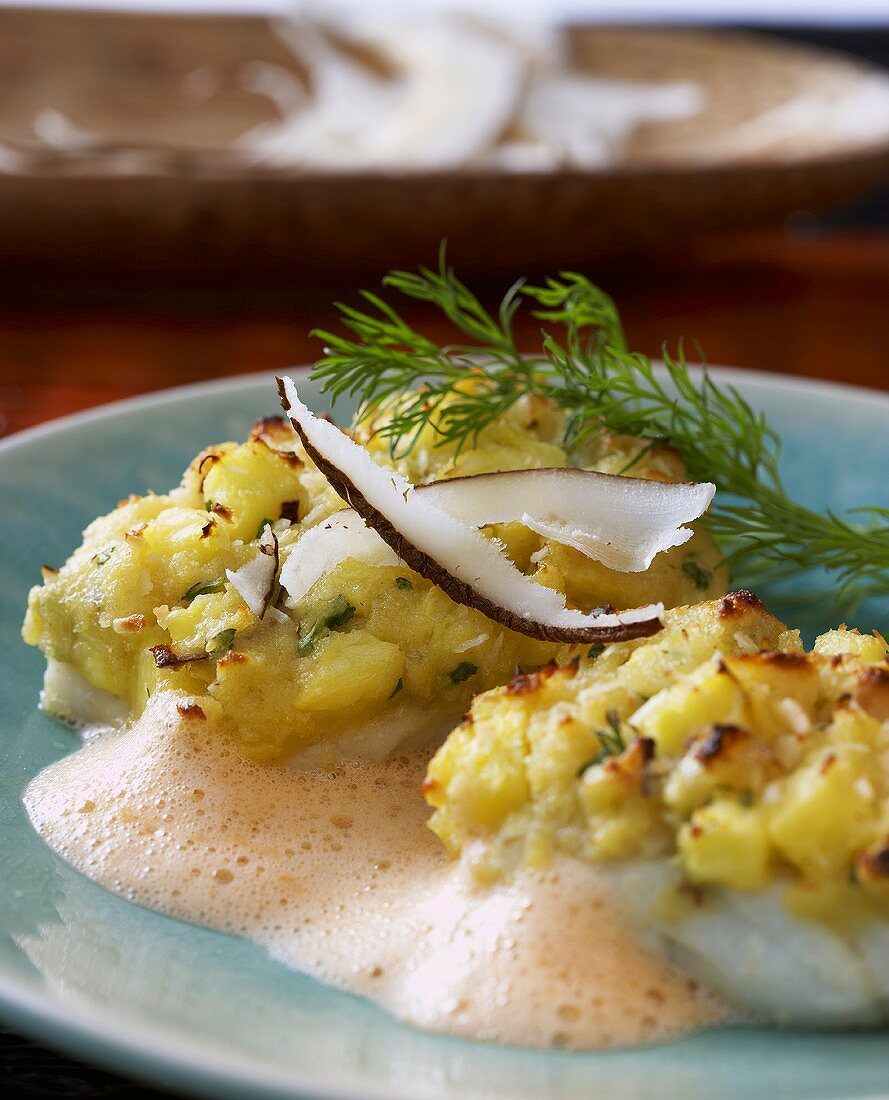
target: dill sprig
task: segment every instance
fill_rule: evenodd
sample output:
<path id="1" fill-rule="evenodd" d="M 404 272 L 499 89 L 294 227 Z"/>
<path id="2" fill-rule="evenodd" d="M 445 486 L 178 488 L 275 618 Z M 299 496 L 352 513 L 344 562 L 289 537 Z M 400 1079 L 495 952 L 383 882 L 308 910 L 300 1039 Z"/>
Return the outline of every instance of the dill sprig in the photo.
<path id="1" fill-rule="evenodd" d="M 794 501 L 785 489 L 779 469 L 781 442 L 762 414 L 754 411 L 734 386 L 718 384 L 706 369 L 689 369 L 681 346 L 676 354 L 663 353 L 663 367 L 657 370 L 647 357 L 628 351 L 617 308 L 611 298 L 582 275 L 567 271 L 537 287 L 518 282 L 508 290 L 495 317 L 446 265 L 443 252 L 438 270 L 396 271 L 385 277 L 384 285 L 411 299 L 436 305 L 464 339 L 443 347 L 413 329 L 389 303 L 370 291 L 362 294 L 373 313 L 340 304 L 341 320 L 351 336 L 316 330 L 326 348 L 312 375 L 335 400 L 347 395 L 359 399 L 358 421 L 369 422 L 387 441 L 393 458 L 408 454 L 422 431 L 431 426 L 440 445 L 471 446 L 482 430 L 526 395 L 553 398 L 566 412 L 565 445 L 570 449 L 590 433 L 606 430 L 671 445 L 680 453 L 692 480 L 713 480 L 720 490 L 707 521 L 730 562 L 748 584 L 779 579 L 813 569 L 829 570 L 850 610 L 865 597 L 889 593 L 889 509 L 871 506 L 841 515 L 817 512 Z M 512 332 L 515 314 L 527 300 L 535 304 L 532 315 L 543 323 L 541 351 L 527 355 L 519 352 Z M 386 414 L 377 427 L 373 422 L 385 405 Z"/>

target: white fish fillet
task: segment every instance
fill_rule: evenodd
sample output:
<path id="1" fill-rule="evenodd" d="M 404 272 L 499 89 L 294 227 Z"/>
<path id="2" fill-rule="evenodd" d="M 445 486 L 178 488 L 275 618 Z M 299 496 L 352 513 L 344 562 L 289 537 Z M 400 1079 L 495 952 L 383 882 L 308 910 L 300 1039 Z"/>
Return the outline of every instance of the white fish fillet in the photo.
<path id="1" fill-rule="evenodd" d="M 681 881 L 679 872 L 666 860 L 626 864 L 613 872 L 622 899 L 639 926 L 669 958 L 745 1012 L 757 1018 L 783 1026 L 846 1027 L 889 1023 L 889 924 L 877 921 L 845 934 L 815 922 L 798 919 L 783 905 L 780 883 L 760 893 L 721 889 L 708 891 L 700 907 L 682 920 L 673 920 L 663 914 L 662 897 Z"/>

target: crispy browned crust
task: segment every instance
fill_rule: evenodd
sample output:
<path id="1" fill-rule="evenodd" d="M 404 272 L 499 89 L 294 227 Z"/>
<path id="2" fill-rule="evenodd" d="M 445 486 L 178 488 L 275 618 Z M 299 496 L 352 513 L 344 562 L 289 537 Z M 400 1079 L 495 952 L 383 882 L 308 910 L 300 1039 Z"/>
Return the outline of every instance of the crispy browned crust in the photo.
<path id="1" fill-rule="evenodd" d="M 248 441 L 264 441 L 264 437 L 277 438 L 285 434 L 290 435 L 289 423 L 285 417 L 278 415 L 273 415 L 256 419 L 248 433 Z"/>
<path id="2" fill-rule="evenodd" d="M 856 870 L 860 878 L 872 881 L 889 879 L 889 838 L 885 838 L 881 847 L 871 851 L 862 853 L 856 858 Z"/>
<path id="3" fill-rule="evenodd" d="M 233 664 L 249 663 L 250 659 L 247 654 L 237 651 L 232 650 L 219 659 L 217 663 L 217 668 Z"/>
<path id="4" fill-rule="evenodd" d="M 807 668 L 813 664 L 810 654 L 792 651 L 774 650 L 764 650 L 754 656 L 757 660 L 766 665 L 771 665 L 789 670 Z M 742 660 L 749 655 L 740 655 Z"/>
<path id="5" fill-rule="evenodd" d="M 889 721 L 889 667 L 883 666 L 873 666 L 864 670 L 860 675 L 857 689 L 855 693 L 855 699 L 859 706 L 870 715 L 880 721 Z"/>
<path id="6" fill-rule="evenodd" d="M 155 664 L 158 669 L 177 667 L 190 662 L 207 659 L 208 655 L 204 653 L 192 655 L 177 655 L 169 645 L 161 644 L 150 648 Z"/>
<path id="7" fill-rule="evenodd" d="M 293 436 L 289 421 L 284 417 L 275 415 L 258 419 L 251 428 L 248 438 L 249 442 L 260 442 L 274 452 L 282 461 L 294 467 L 299 467 L 303 465 L 303 459 L 294 452 L 281 449 L 282 444 L 293 443 Z"/>
<path id="8" fill-rule="evenodd" d="M 644 793 L 646 789 L 646 765 L 654 758 L 656 745 L 649 737 L 635 737 L 619 756 L 607 756 L 602 762 L 602 766 L 611 778 L 617 779 L 629 790 Z"/>
<path id="9" fill-rule="evenodd" d="M 741 617 L 750 610 L 759 610 L 763 608 L 763 603 L 755 594 L 744 588 L 728 594 L 719 601 L 718 615 L 723 618 Z"/>
<path id="10" fill-rule="evenodd" d="M 145 617 L 141 614 L 133 614 L 128 616 L 115 620 L 115 628 L 125 633 L 135 634 L 141 632 L 145 625 Z"/>
<path id="11" fill-rule="evenodd" d="M 519 671 L 505 688 L 505 695 L 518 696 L 538 691 L 550 678 L 557 674 L 561 674 L 564 679 L 572 679 L 576 673 L 579 661 L 574 661 L 561 667 L 553 661 L 541 668 L 527 673 Z"/>
<path id="12" fill-rule="evenodd" d="M 333 463 L 312 445 L 298 421 L 291 416 L 290 421 L 300 438 L 306 453 L 324 475 L 338 495 L 366 521 L 410 568 L 442 589 L 453 601 L 478 610 L 487 617 L 516 632 L 535 639 L 573 644 L 596 642 L 611 643 L 651 636 L 662 629 L 662 622 L 657 618 L 631 624 L 578 628 L 558 627 L 514 614 L 485 596 L 473 586 L 455 576 L 442 564 L 409 542 L 388 519 L 372 507 L 354 483 Z M 289 411 L 290 405 L 284 390 L 283 380 L 278 379 L 279 396 L 284 410 Z"/>
<path id="13" fill-rule="evenodd" d="M 199 459 L 196 467 L 199 480 L 199 491 L 203 492 L 204 483 L 207 475 L 214 464 L 221 460 L 221 455 L 216 447 L 209 447 L 202 455 Z"/>
<path id="14" fill-rule="evenodd" d="M 197 703 L 179 703 L 176 708 L 178 712 L 182 717 L 192 719 L 203 720 L 207 717 L 204 711 Z"/>
<path id="15" fill-rule="evenodd" d="M 700 763 L 706 767 L 730 752 L 733 745 L 750 738 L 750 734 L 738 726 L 729 724 L 715 724 L 695 748 L 695 756 Z"/>

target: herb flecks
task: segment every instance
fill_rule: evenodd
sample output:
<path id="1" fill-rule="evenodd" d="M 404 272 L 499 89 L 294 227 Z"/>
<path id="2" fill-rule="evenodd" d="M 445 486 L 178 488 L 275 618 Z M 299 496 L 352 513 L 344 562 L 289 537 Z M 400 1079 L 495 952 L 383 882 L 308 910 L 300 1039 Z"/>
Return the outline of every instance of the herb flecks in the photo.
<path id="1" fill-rule="evenodd" d="M 253 540 L 261 539 L 263 535 L 266 526 L 272 526 L 273 521 L 265 516 L 260 522 Z"/>
<path id="2" fill-rule="evenodd" d="M 214 579 L 208 582 L 199 581 L 188 588 L 181 598 L 179 602 L 189 605 L 197 596 L 202 595 L 211 594 L 219 591 L 225 586 L 226 578 L 222 576 Z"/>
<path id="3" fill-rule="evenodd" d="M 609 710 L 606 715 L 608 730 L 597 730 L 597 736 L 602 746 L 602 755 L 620 755 L 626 748 L 625 739 L 622 732 L 619 716 L 615 710 Z"/>
<path id="4" fill-rule="evenodd" d="M 449 673 L 449 677 L 454 684 L 458 684 L 466 681 L 473 677 L 478 671 L 478 666 L 469 661 L 462 661 L 454 668 Z"/>
<path id="5" fill-rule="evenodd" d="M 392 691 L 387 698 L 387 701 L 392 699 L 402 691 L 404 686 L 402 677 L 399 677 L 395 686 Z"/>
<path id="6" fill-rule="evenodd" d="M 298 652 L 301 656 L 305 656 L 312 651 L 317 643 L 328 634 L 330 630 L 338 628 L 349 622 L 355 614 L 356 608 L 340 593 L 332 602 L 326 614 L 318 618 L 308 631 L 300 637 L 298 644 Z"/>
<path id="7" fill-rule="evenodd" d="M 104 566 L 110 559 L 117 546 L 111 545 L 96 554 L 93 559 L 95 565 L 98 567 Z"/>
<path id="8" fill-rule="evenodd" d="M 231 650 L 235 639 L 236 631 L 234 628 L 227 628 L 211 638 L 208 644 L 208 655 L 212 658 L 218 660 Z"/>
<path id="9" fill-rule="evenodd" d="M 334 600 L 326 619 L 326 624 L 328 628 L 333 629 L 343 626 L 352 619 L 357 609 L 348 602 L 344 596 L 338 595 Z"/>
<path id="10" fill-rule="evenodd" d="M 315 332 L 326 348 L 312 375 L 332 397 L 356 396 L 362 405 L 359 417 L 387 441 L 392 456 L 405 455 L 430 428 L 441 445 L 470 446 L 481 431 L 527 395 L 553 399 L 566 413 L 564 444 L 570 448 L 587 435 L 605 430 L 649 441 L 667 440 L 682 456 L 691 480 L 713 480 L 720 491 L 706 521 L 742 582 L 750 586 L 817 567 L 832 571 L 848 609 L 867 596 L 889 593 L 889 508 L 870 507 L 843 516 L 817 512 L 797 503 L 784 489 L 779 469 L 780 441 L 761 413 L 755 411 L 733 386 L 718 384 L 707 371 L 690 371 L 682 353 L 663 352 L 664 371 L 656 370 L 648 358 L 628 351 L 617 309 L 610 297 L 580 274 L 563 273 L 539 286 L 513 285 L 494 314 L 488 311 L 447 265 L 442 252 L 438 269 L 390 273 L 383 284 L 411 300 L 431 303 L 455 326 L 461 336 L 444 346 L 418 332 L 379 295 L 364 292 L 366 309 L 340 305 L 341 320 L 350 333 Z M 519 353 L 513 334 L 513 319 L 523 303 L 532 303 L 534 316 L 545 324 L 540 350 L 526 357 Z"/>
<path id="11" fill-rule="evenodd" d="M 580 767 L 578 771 L 578 777 L 582 776 L 586 770 L 595 765 L 601 764 L 607 757 L 622 755 L 626 748 L 626 742 L 621 727 L 619 716 L 615 710 L 610 710 L 606 713 L 607 729 L 596 729 L 596 735 L 602 748 L 595 756 Z"/>
<path id="12" fill-rule="evenodd" d="M 397 587 L 401 590 L 413 590 L 414 586 L 410 579 L 406 577 L 398 576 L 395 581 Z"/>
<path id="13" fill-rule="evenodd" d="M 605 648 L 604 644 L 600 643 L 595 643 L 588 648 L 587 657 L 590 660 L 596 660 L 604 652 Z"/>
<path id="14" fill-rule="evenodd" d="M 712 572 L 701 567 L 698 563 L 691 559 L 689 559 L 682 563 L 681 571 L 694 585 L 699 591 L 704 591 L 709 587 L 712 582 L 713 576 Z"/>
<path id="15" fill-rule="evenodd" d="M 300 656 L 308 655 L 314 648 L 315 644 L 327 633 L 323 620 L 319 619 L 313 625 L 305 634 L 301 634 L 298 642 L 297 649 Z"/>

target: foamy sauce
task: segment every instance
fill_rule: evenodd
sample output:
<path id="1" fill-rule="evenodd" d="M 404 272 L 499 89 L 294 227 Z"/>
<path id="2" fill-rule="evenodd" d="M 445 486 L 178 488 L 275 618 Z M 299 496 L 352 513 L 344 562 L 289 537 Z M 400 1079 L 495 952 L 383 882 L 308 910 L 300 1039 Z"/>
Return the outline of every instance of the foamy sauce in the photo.
<path id="1" fill-rule="evenodd" d="M 256 941 L 285 963 L 340 988 L 371 998 L 413 1025 L 482 1039 L 540 1047 L 598 1048 L 658 1041 L 720 1022 L 727 1015 L 720 1004 L 640 942 L 621 916 L 601 869 L 563 857 L 544 872 L 523 872 L 506 884 L 479 886 L 460 863 L 450 861 L 425 823 L 429 813 L 418 792 L 428 753 L 344 766 L 332 774 L 304 773 L 247 763 L 201 717 L 180 714 L 172 697 L 156 697 L 141 720 L 126 732 L 106 734 L 43 771 L 28 787 L 24 801 L 35 828 L 51 847 L 86 876 L 143 906 Z"/>

